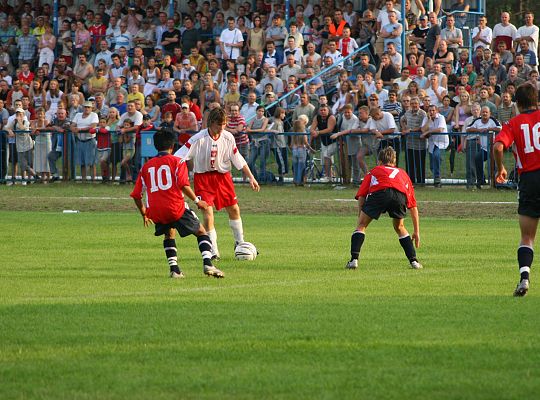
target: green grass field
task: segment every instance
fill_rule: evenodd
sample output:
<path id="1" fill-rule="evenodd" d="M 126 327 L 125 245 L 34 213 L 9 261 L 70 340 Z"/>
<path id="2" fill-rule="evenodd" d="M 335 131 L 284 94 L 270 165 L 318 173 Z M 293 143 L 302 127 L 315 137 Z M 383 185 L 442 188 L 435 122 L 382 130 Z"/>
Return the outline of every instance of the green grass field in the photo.
<path id="1" fill-rule="evenodd" d="M 460 189 L 418 190 L 423 244 L 417 253 L 425 268 L 419 271 L 410 270 L 387 216 L 370 226 L 361 255 L 361 267 L 355 271 L 345 271 L 351 233 L 356 223 L 353 187 L 338 191 L 320 187 L 302 189 L 266 187 L 257 195 L 242 187 L 238 188 L 247 240 L 254 242 L 261 253 L 255 262 L 234 261 L 232 236 L 223 213 L 217 219 L 222 260 L 219 264 L 227 276 L 223 281 L 204 277 L 195 238 L 177 239 L 180 261 L 187 279 L 170 281 L 160 238 L 145 228 L 128 197 L 129 188 L 85 185 L 36 186 L 0 188 L 2 238 L 0 246 L 0 399 L 514 399 L 536 399 L 540 390 L 540 328 L 538 276 L 533 266 L 531 292 L 519 300 L 511 295 L 518 278 L 515 256 L 518 233 L 515 211 L 515 193 L 503 191 L 466 192 Z M 80 214 L 61 214 L 67 208 L 82 210 Z"/>

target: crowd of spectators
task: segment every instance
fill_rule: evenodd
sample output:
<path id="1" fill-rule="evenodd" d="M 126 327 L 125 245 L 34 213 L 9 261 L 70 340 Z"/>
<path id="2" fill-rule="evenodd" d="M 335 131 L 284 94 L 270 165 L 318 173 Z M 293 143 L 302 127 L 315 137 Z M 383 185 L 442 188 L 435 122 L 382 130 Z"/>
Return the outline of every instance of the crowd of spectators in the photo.
<path id="1" fill-rule="evenodd" d="M 521 27 L 512 25 L 509 13 L 502 12 L 499 23 L 488 24 L 486 16 L 477 17 L 478 26 L 468 27 L 470 3 L 460 0 L 444 10 L 440 1 L 433 1 L 433 12 L 426 12 L 428 1 L 407 0 L 403 11 L 399 0 L 367 0 L 365 9 L 356 9 L 353 2 L 344 0 L 293 1 L 286 20 L 284 1 L 194 0 L 174 2 L 174 15 L 169 15 L 169 0 L 109 0 L 90 6 L 69 0 L 62 1 L 58 11 L 58 34 L 53 33 L 52 6 L 40 0 L 12 5 L 6 0 L 0 0 L 0 112 L 7 139 L 2 142 L 1 180 L 21 174 L 45 182 L 58 179 L 57 160 L 68 153 L 69 176 L 114 181 L 129 182 L 134 180 L 141 163 L 140 132 L 169 128 L 178 134 L 178 147 L 185 143 L 190 134 L 206 126 L 205 118 L 210 110 L 222 106 L 229 115 L 227 130 L 234 134 L 240 151 L 262 183 L 272 178 L 266 169 L 267 158 L 274 153 L 279 183 L 289 171 L 288 149 L 292 150 L 293 180 L 299 186 L 305 181 L 302 175 L 309 152 L 320 148 L 324 174 L 320 181 L 331 181 L 337 140 L 345 137 L 352 181 L 358 184 L 368 169 L 366 157 L 389 145 L 394 147 L 415 184 L 426 183 L 426 157 L 428 153 L 435 185 L 439 187 L 442 153 L 449 147 L 450 172 L 454 170 L 456 151 L 464 151 L 467 158 L 467 187 L 484 185 L 483 164 L 488 150 L 485 130 L 499 127 L 518 112 L 512 98 L 518 85 L 528 82 L 538 88 L 538 31 L 532 11 L 524 13 Z M 305 137 L 279 135 L 290 132 L 307 132 Z M 351 58 L 343 59 L 361 47 L 365 49 Z M 467 136 L 451 135 L 457 132 L 469 132 Z"/>

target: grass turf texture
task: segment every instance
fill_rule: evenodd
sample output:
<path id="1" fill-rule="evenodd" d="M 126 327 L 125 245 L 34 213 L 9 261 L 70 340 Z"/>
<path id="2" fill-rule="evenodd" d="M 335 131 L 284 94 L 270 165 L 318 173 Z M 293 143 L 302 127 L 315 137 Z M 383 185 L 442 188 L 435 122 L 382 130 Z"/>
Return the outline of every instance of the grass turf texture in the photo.
<path id="1" fill-rule="evenodd" d="M 318 188 L 307 190 L 265 188 L 258 196 L 240 187 L 239 194 L 247 211 L 243 216 L 248 240 L 253 241 L 262 253 L 255 262 L 237 262 L 232 259 L 232 236 L 222 213 L 217 219 L 225 280 L 204 278 L 195 238 L 178 239 L 179 257 L 188 278 L 177 282 L 166 278 L 168 270 L 160 240 L 143 228 L 137 212 L 87 212 L 65 215 L 60 212 L 0 212 L 2 227 L 0 282 L 0 398 L 99 399 L 128 398 L 145 399 L 360 398 L 452 398 L 457 399 L 536 398 L 540 387 L 537 368 L 540 362 L 538 320 L 538 292 L 533 268 L 531 293 L 524 300 L 510 297 L 518 276 L 515 257 L 518 232 L 515 217 L 497 219 L 492 205 L 471 204 L 467 201 L 514 201 L 516 193 L 418 190 L 418 197 L 433 208 L 422 219 L 422 246 L 418 254 L 426 269 L 419 271 L 410 270 L 387 216 L 372 225 L 368 231 L 358 271 L 345 271 L 351 232 L 355 224 L 354 203 L 333 200 L 350 198 L 354 190 L 334 191 Z M 86 205 L 83 195 L 124 198 L 129 189 L 74 185 L 51 188 L 42 186 L 0 191 L 0 198 L 7 206 L 25 200 L 40 209 L 67 204 Z M 460 201 L 459 207 L 491 218 L 444 218 L 429 215 L 443 215 L 450 198 Z M 267 215 L 282 210 L 281 198 L 296 215 Z M 327 211 L 308 216 L 306 203 L 318 210 L 319 199 Z M 58 205 L 52 197 L 69 197 Z M 257 210 L 258 200 L 266 205 Z"/>

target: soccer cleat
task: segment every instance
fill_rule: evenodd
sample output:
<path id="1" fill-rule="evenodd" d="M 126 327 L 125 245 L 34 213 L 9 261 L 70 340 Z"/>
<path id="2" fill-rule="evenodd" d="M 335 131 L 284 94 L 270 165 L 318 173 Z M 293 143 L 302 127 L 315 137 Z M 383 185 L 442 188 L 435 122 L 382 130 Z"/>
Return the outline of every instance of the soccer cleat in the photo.
<path id="1" fill-rule="evenodd" d="M 528 291 L 529 287 L 529 280 L 527 279 L 523 279 L 517 286 L 514 292 L 514 296 L 517 297 L 522 297 L 526 295 Z"/>
<path id="2" fill-rule="evenodd" d="M 183 272 L 181 270 L 179 273 L 174 271 L 171 271 L 169 275 L 170 278 L 177 279 L 185 278 L 185 276 Z"/>
<path id="3" fill-rule="evenodd" d="M 353 259 L 348 262 L 347 263 L 345 268 L 348 269 L 357 269 L 358 265 L 358 261 L 357 259 Z"/>
<path id="4" fill-rule="evenodd" d="M 224 276 L 223 272 L 215 267 L 213 266 L 206 266 L 208 265 L 204 266 L 204 273 L 205 275 L 212 276 L 216 278 L 223 278 Z"/>
<path id="5" fill-rule="evenodd" d="M 421 269 L 423 268 L 422 264 L 421 264 L 416 260 L 410 262 L 410 265 L 412 269 Z"/>

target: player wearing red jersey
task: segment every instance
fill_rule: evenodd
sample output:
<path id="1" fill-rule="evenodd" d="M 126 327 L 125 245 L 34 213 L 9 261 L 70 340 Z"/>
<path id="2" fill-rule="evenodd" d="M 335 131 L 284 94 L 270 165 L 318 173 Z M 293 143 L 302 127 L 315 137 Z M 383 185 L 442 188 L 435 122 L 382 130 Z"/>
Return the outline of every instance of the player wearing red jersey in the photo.
<path id="1" fill-rule="evenodd" d="M 420 243 L 419 216 L 412 182 L 405 171 L 396 167 L 396 151 L 390 146 L 378 152 L 378 166 L 371 170 L 365 177 L 355 197 L 358 201 L 359 207 L 359 214 L 357 227 L 351 238 L 351 259 L 346 265 L 346 269 L 356 269 L 361 248 L 365 238 L 365 230 L 373 219 L 378 219 L 382 213 L 387 212 L 393 219 L 393 227 L 399 238 L 400 243 L 410 264 L 411 268 L 416 269 L 422 268 L 416 257 L 415 245 L 418 249 Z M 410 211 L 414 230 L 411 238 L 404 225 L 404 218 L 408 208 Z"/>
<path id="2" fill-rule="evenodd" d="M 514 292 L 514 296 L 525 296 L 529 288 L 529 276 L 534 254 L 534 244 L 540 213 L 540 112 L 538 108 L 538 91 L 529 83 L 519 86 L 516 92 L 516 103 L 521 114 L 511 119 L 502 129 L 500 133 L 496 136 L 493 148 L 497 169 L 496 179 L 498 183 L 504 183 L 507 178 L 507 172 L 503 164 L 504 149 L 510 147 L 513 143 L 513 150 L 519 175 L 518 194 L 519 201 L 518 210 L 521 238 L 517 253 L 520 276 L 520 281 Z"/>
<path id="3" fill-rule="evenodd" d="M 154 133 L 154 144 L 159 154 L 144 164 L 138 177 L 133 191 L 131 195 L 143 218 L 144 227 L 155 222 L 155 236 L 166 235 L 163 244 L 170 268 L 170 278 L 183 278 L 184 276 L 177 263 L 177 250 L 175 240 L 176 229 L 182 238 L 191 234 L 197 237 L 199 249 L 203 259 L 203 270 L 206 275 L 221 278 L 225 275 L 211 263 L 211 241 L 196 215 L 185 203 L 184 195 L 190 198 L 201 209 L 208 208 L 208 204 L 195 195 L 190 186 L 186 165 L 178 158 L 171 155 L 176 139 L 174 132 L 163 130 Z M 142 200 L 143 192 L 146 192 L 146 206 Z"/>
<path id="4" fill-rule="evenodd" d="M 219 259 L 219 252 L 217 244 L 217 235 L 214 225 L 213 205 L 218 210 L 225 208 L 229 216 L 229 225 L 232 230 L 235 241 L 235 245 L 244 241 L 243 227 L 231 173 L 231 163 L 248 177 L 251 187 L 255 191 L 259 191 L 260 187 L 245 160 L 237 149 L 234 136 L 225 129 L 227 118 L 225 111 L 219 107 L 209 112 L 208 121 L 208 129 L 203 130 L 191 137 L 185 145 L 174 154 L 185 161 L 193 160 L 194 182 L 195 193 L 208 203 L 209 207 L 203 210 L 204 225 L 212 242 L 214 257 Z"/>

